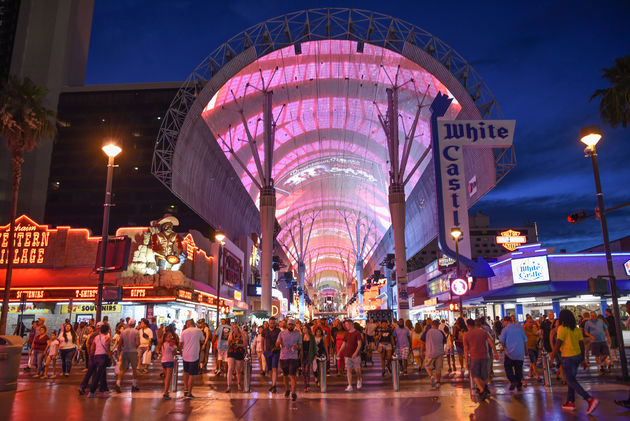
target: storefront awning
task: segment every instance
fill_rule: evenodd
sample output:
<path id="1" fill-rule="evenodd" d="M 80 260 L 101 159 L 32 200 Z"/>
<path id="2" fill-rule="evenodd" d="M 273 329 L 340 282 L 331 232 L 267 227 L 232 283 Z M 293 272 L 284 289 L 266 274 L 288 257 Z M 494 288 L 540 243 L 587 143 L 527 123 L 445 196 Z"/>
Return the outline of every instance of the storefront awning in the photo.
<path id="1" fill-rule="evenodd" d="M 98 274 L 93 271 L 93 267 L 65 267 L 61 269 L 45 268 L 14 268 L 12 272 L 12 278 L 11 289 L 20 288 L 47 287 L 63 286 L 66 287 L 80 287 L 97 286 L 98 282 Z M 105 274 L 105 284 L 115 285 L 116 281 L 117 273 L 111 272 Z M 0 269 L 0 279 L 4 280 L 6 277 L 6 269 Z M 0 288 L 4 287 L 4 282 L 1 283 Z"/>
<path id="2" fill-rule="evenodd" d="M 482 299 L 486 302 L 491 302 L 510 301 L 519 298 L 536 297 L 565 298 L 576 297 L 574 296 L 589 294 L 588 285 L 587 281 L 560 281 L 556 282 L 552 282 L 518 285 L 514 285 L 486 293 Z M 630 293 L 630 280 L 617 280 L 617 286 L 622 294 Z"/>

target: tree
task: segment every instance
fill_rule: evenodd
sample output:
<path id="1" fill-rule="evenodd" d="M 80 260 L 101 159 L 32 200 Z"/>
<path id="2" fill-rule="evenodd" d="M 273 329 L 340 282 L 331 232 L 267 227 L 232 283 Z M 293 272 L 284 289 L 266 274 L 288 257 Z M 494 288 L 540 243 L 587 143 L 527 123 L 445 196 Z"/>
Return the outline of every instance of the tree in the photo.
<path id="1" fill-rule="evenodd" d="M 8 313 L 14 249 L 14 235 L 16 214 L 22 167 L 25 152 L 30 151 L 44 139 L 50 139 L 55 135 L 56 129 L 54 112 L 42 105 L 47 92 L 46 88 L 37 85 L 27 77 L 22 80 L 16 77 L 10 76 L 0 91 L 0 137 L 4 139 L 7 147 L 11 154 L 12 166 L 12 192 L 10 222 L 8 242 L 8 259 L 6 271 L 5 286 L 0 319 L 0 334 L 5 334 Z"/>
<path id="2" fill-rule="evenodd" d="M 603 121 L 615 129 L 620 123 L 623 128 L 627 128 L 630 123 L 630 55 L 615 59 L 615 65 L 610 68 L 604 68 L 602 78 L 608 80 L 612 86 L 606 89 L 597 89 L 590 99 L 591 100 L 597 97 L 601 97 L 600 108 L 600 114 Z"/>

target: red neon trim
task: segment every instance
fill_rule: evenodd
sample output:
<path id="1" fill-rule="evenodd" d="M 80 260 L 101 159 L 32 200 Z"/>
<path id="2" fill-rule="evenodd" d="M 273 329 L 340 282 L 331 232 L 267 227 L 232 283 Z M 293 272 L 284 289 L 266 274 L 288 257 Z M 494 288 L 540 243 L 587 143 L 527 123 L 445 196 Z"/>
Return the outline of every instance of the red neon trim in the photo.
<path id="1" fill-rule="evenodd" d="M 152 285 L 140 285 L 138 286 L 124 286 L 121 288 L 126 289 L 154 289 L 154 286 Z"/>
<path id="2" fill-rule="evenodd" d="M 88 286 L 82 287 L 83 286 L 78 286 L 76 287 L 11 287 L 11 291 L 22 290 L 26 291 L 37 290 L 73 290 L 77 289 L 92 290 L 97 290 L 97 287 L 92 286 Z M 0 290 L 4 290 L 6 288 L 2 287 L 1 286 Z"/>
<path id="3" fill-rule="evenodd" d="M 174 301 L 177 299 L 174 297 L 144 297 L 139 299 L 137 298 L 123 298 L 122 301 L 140 302 L 147 301 L 153 301 L 151 302 L 160 301 Z"/>

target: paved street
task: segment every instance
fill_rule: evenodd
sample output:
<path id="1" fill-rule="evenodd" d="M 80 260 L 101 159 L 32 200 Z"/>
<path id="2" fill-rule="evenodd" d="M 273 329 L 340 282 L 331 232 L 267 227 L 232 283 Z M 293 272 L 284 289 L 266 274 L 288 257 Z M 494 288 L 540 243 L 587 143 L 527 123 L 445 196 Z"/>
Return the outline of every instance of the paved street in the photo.
<path id="1" fill-rule="evenodd" d="M 590 418 L 585 415 L 586 403 L 578 399 L 576 413 L 568 413 L 560 408 L 567 389 L 555 380 L 551 390 L 539 384 L 530 384 L 520 393 L 509 393 L 500 364 L 495 364 L 496 378 L 491 386 L 495 396 L 488 402 L 478 404 L 471 401 L 466 382 L 459 378 L 446 379 L 439 391 L 432 390 L 426 374 L 419 378 L 417 372 L 401 379 L 400 392 L 393 392 L 390 375 L 381 376 L 380 363 L 375 357 L 375 366 L 365 369 L 363 390 L 349 393 L 344 391 L 345 380 L 335 375 L 328 376 L 328 393 L 324 394 L 318 392 L 302 393 L 302 381 L 298 381 L 298 400 L 294 402 L 284 398 L 282 386 L 275 395 L 267 392 L 268 384 L 255 365 L 251 393 L 225 393 L 226 384 L 224 378 L 217 379 L 206 374 L 200 378 L 194 391 L 195 399 L 190 401 L 182 399 L 181 369 L 179 390 L 171 401 L 162 401 L 160 390 L 161 381 L 156 363 L 150 373 L 142 376 L 139 382 L 140 392 L 130 393 L 130 377 L 126 377 L 122 394 L 111 393 L 108 398 L 102 397 L 91 399 L 77 394 L 77 386 L 82 376 L 81 367 L 74 367 L 72 377 L 42 380 L 21 375 L 17 392 L 0 392 L 0 405 L 11 421 L 61 419 L 67 421 L 90 419 L 114 420 L 137 419 L 168 420 L 172 419 L 251 420 L 342 420 L 349 417 L 359 420 L 405 420 L 409 419 L 446 420 L 517 420 L 630 419 L 630 412 L 614 405 L 613 400 L 627 397 L 628 386 L 613 382 L 609 376 L 601 377 L 595 375 L 592 366 L 589 374 L 581 372 L 579 378 L 587 390 L 602 402 Z M 110 368 L 109 379 L 113 383 L 113 372 Z"/>

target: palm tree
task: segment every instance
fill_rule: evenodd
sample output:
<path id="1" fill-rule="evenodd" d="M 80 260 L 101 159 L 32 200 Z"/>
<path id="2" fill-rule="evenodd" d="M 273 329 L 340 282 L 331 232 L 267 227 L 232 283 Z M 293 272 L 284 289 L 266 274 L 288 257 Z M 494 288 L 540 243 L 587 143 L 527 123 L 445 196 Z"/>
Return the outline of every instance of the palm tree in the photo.
<path id="1" fill-rule="evenodd" d="M 8 258 L 6 273 L 5 285 L 0 322 L 0 335 L 5 333 L 8 313 L 13 260 L 15 222 L 22 167 L 25 152 L 33 150 L 35 146 L 43 140 L 52 138 L 56 131 L 54 112 L 46 108 L 43 103 L 47 90 L 43 87 L 37 85 L 27 77 L 22 80 L 15 77 L 10 76 L 0 91 L 0 137 L 4 139 L 11 154 L 12 164 L 12 192 L 11 211 L 8 244 Z"/>
<path id="2" fill-rule="evenodd" d="M 610 88 L 604 89 L 597 89 L 590 99 L 591 101 L 595 98 L 601 96 L 600 113 L 602 120 L 614 128 L 621 124 L 624 129 L 630 124 L 630 54 L 623 57 L 617 58 L 613 67 L 603 69 L 603 79 L 607 79 L 611 84 Z"/>

